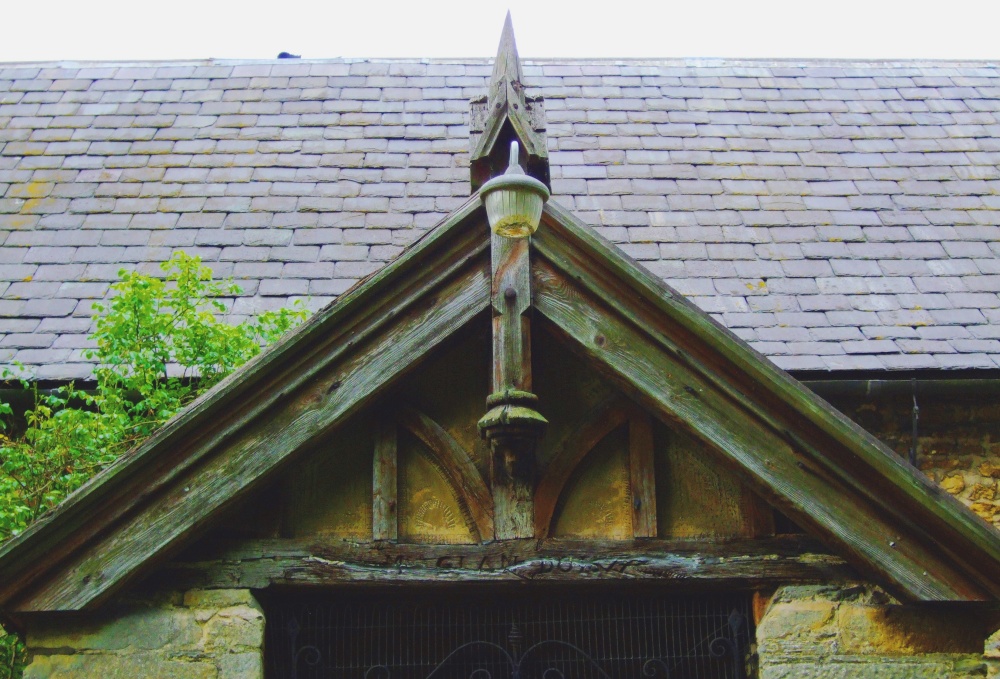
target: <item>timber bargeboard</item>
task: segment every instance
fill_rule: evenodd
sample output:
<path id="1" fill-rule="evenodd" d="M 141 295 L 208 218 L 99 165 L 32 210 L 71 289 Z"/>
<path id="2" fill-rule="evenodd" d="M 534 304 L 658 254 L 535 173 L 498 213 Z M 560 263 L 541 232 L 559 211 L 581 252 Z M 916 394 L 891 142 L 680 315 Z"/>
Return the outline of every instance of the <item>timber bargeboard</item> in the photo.
<path id="1" fill-rule="evenodd" d="M 908 601 L 995 601 L 1000 593 L 1000 535 L 886 448 L 555 204 L 549 204 L 530 246 L 534 315 L 544 332 L 556 337 L 654 418 L 703 443 L 716 460 L 858 570 Z M 91 609 L 179 553 L 236 504 L 264 486 L 305 451 L 392 388 L 439 345 L 488 311 L 490 303 L 490 235 L 478 194 L 394 262 L 365 281 L 190 406 L 154 436 L 98 476 L 0 551 L 0 609 L 8 616 L 36 612 Z M 387 541 L 359 546 L 257 541 L 225 549 L 263 557 L 270 548 L 294 563 L 280 580 L 266 575 L 253 586 L 283 582 L 335 582 L 352 578 L 342 559 L 357 556 L 359 580 L 433 581 L 436 573 L 385 565 L 434 563 L 450 581 L 455 553 L 500 566 L 477 572 L 476 580 L 520 579 L 513 559 L 568 558 L 598 571 L 610 561 L 622 564 L 614 576 L 708 580 L 723 583 L 776 582 L 802 572 L 801 543 L 774 538 L 723 543 L 651 540 L 591 543 L 589 562 L 580 543 L 539 540 L 412 548 Z M 848 573 L 837 557 L 821 557 L 813 563 L 812 577 Z M 747 554 L 747 561 L 725 559 L 732 554 Z"/>

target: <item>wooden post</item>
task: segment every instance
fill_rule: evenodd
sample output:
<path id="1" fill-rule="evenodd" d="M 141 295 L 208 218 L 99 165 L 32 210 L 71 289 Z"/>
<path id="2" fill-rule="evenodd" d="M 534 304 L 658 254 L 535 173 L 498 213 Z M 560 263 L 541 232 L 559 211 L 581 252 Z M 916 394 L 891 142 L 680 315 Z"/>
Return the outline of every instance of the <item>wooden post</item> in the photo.
<path id="1" fill-rule="evenodd" d="M 373 470 L 373 540 L 397 540 L 398 534 L 397 501 L 397 426 L 395 420 L 390 418 L 383 418 L 376 431 Z"/>
<path id="2" fill-rule="evenodd" d="M 534 408 L 538 399 L 531 391 L 530 321 L 528 314 L 531 306 L 529 244 L 529 238 L 511 238 L 492 234 L 493 270 L 492 294 L 493 314 L 493 349 L 492 394 L 487 401 L 488 412 L 479 422 L 480 433 L 489 441 L 493 455 L 492 472 L 492 488 L 494 507 L 494 536 L 497 540 L 534 537 L 533 497 L 536 480 L 535 447 L 548 422 Z"/>
<path id="3" fill-rule="evenodd" d="M 527 315 L 531 302 L 529 248 L 529 238 L 508 238 L 494 233 L 491 238 L 493 279 L 491 293 L 493 313 L 493 335 L 494 357 L 492 384 L 494 392 L 514 390 L 530 392 L 532 387 L 530 347 L 530 322 Z"/>
<path id="4" fill-rule="evenodd" d="M 629 464 L 633 502 L 633 529 L 635 538 L 652 538 L 657 536 L 657 526 L 654 460 L 654 449 L 652 423 L 649 414 L 636 408 L 629 418 Z"/>
<path id="5" fill-rule="evenodd" d="M 534 537 L 533 495 L 536 481 L 535 447 L 547 424 L 545 418 L 535 410 L 537 398 L 532 392 L 530 341 L 531 280 L 529 248 L 530 234 L 538 225 L 537 219 L 548 192 L 538 181 L 524 176 L 517 163 L 518 147 L 516 142 L 511 145 L 510 165 L 503 177 L 491 180 L 481 191 L 506 191 L 499 204 L 506 209 L 490 208 L 492 194 L 487 197 L 487 209 L 491 222 L 493 341 L 492 393 L 487 400 L 488 413 L 479 421 L 480 434 L 490 442 L 492 454 L 492 488 L 494 507 L 494 538 L 499 539 Z M 532 195 L 537 211 L 532 219 L 530 209 L 523 213 L 524 197 Z"/>

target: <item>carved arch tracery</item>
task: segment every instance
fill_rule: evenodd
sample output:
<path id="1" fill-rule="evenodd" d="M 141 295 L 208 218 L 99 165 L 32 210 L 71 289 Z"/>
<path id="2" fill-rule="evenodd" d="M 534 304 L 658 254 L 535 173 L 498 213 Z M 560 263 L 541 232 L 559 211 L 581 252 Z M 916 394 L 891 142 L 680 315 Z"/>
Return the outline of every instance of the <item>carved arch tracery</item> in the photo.
<path id="1" fill-rule="evenodd" d="M 457 497 L 470 532 L 477 541 L 491 540 L 493 536 L 492 495 L 468 453 L 450 434 L 429 416 L 411 406 L 402 406 L 381 421 L 376 437 L 373 471 L 373 538 L 377 540 L 397 540 L 399 535 L 398 488 L 398 431 L 404 430 L 420 441 L 431 455 L 433 464 L 440 472 Z"/>
<path id="2" fill-rule="evenodd" d="M 540 471 L 540 479 L 534 495 L 535 533 L 539 538 L 551 536 L 559 502 L 573 474 L 594 448 L 610 434 L 625 425 L 628 431 L 628 457 L 629 479 L 632 498 L 632 528 L 634 537 L 655 537 L 657 533 L 653 455 L 652 425 L 648 415 L 624 398 L 614 397 L 603 402 L 584 415 L 563 439 L 554 447 L 554 453 L 547 464 Z"/>

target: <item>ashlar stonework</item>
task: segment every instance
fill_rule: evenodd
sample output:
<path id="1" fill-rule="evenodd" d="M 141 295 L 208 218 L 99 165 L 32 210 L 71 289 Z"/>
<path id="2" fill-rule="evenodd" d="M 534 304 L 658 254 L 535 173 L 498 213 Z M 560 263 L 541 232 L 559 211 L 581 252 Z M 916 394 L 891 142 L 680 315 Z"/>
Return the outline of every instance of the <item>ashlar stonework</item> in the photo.
<path id="1" fill-rule="evenodd" d="M 982 622 L 971 616 L 943 611 L 931 611 L 918 607 L 901 605 L 879 590 L 862 585 L 854 586 L 784 586 L 771 599 L 757 627 L 759 679 L 965 679 L 1000 676 L 1000 663 L 995 654 L 984 656 Z"/>

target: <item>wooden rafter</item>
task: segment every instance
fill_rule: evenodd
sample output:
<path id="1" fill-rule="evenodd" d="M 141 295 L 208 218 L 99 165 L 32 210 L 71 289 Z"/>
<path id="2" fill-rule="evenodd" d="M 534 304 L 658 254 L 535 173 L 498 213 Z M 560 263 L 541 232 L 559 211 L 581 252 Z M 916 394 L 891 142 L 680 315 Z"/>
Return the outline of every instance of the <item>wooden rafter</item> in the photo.
<path id="1" fill-rule="evenodd" d="M 191 540 L 216 515 L 267 480 L 292 457 L 372 401 L 443 340 L 488 308 L 490 291 L 488 230 L 478 197 L 474 197 L 400 258 L 362 283 L 193 404 L 157 433 L 17 538 L 0 548 L 0 602 L 5 610 L 76 610 L 98 604 L 127 582 Z"/>
<path id="2" fill-rule="evenodd" d="M 926 601 L 996 601 L 1000 596 L 1000 538 L 991 528 L 874 439 L 609 244 L 555 203 L 549 203 L 529 247 L 527 268 L 518 253 L 516 299 L 529 300 L 539 321 L 649 414 L 703 442 L 716 459 L 856 568 L 907 599 Z M 271 480 L 299 454 L 378 399 L 437 346 L 475 318 L 498 313 L 498 267 L 491 261 L 489 227 L 476 196 L 395 261 L 222 383 L 0 551 L 0 607 L 6 614 L 92 608 L 190 543 L 224 511 Z M 635 474 L 647 515 L 633 514 L 638 543 L 591 542 L 586 549 L 554 541 L 500 540 L 493 545 L 428 547 L 413 570 L 365 562 L 380 555 L 402 560 L 420 555 L 392 542 L 392 475 L 376 472 L 375 483 L 384 489 L 373 545 L 339 549 L 276 543 L 248 545 L 252 549 L 278 549 L 271 564 L 240 565 L 239 583 L 418 582 L 435 579 L 500 581 L 545 575 L 561 557 L 581 565 L 568 580 L 608 574 L 607 563 L 624 563 L 622 577 L 741 583 L 808 581 L 851 573 L 836 556 L 819 562 L 769 550 L 788 550 L 780 541 L 679 544 L 654 540 L 652 473 Z M 460 462 L 451 483 L 462 486 L 481 537 L 488 538 L 490 496 L 446 437 L 418 417 L 426 438 Z M 630 417 L 629 468 L 649 468 L 650 422 Z M 449 560 L 455 555 L 501 566 L 470 570 Z M 395 451 L 391 435 L 377 436 L 381 458 Z M 496 373 L 512 386 L 526 374 L 516 370 Z M 504 301 L 500 313 L 524 314 L 521 305 Z M 216 563 L 205 578 L 220 578 L 225 569 Z M 503 564 L 505 550 L 522 565 Z M 358 557 L 360 565 L 332 563 Z"/>
<path id="3" fill-rule="evenodd" d="M 534 306 L 582 356 L 652 413 L 701 440 L 753 488 L 864 571 L 910 600 L 994 600 L 1000 593 L 1000 536 L 895 454 L 610 245 L 558 205 L 549 202 L 533 244 Z"/>
<path id="4" fill-rule="evenodd" d="M 479 473 L 467 451 L 445 430 L 428 416 L 412 407 L 402 407 L 397 416 L 397 422 L 421 441 L 431 452 L 435 459 L 436 465 L 443 473 L 472 520 L 472 528 L 480 540 L 491 540 L 494 532 L 493 521 L 493 502 L 489 489 Z"/>

